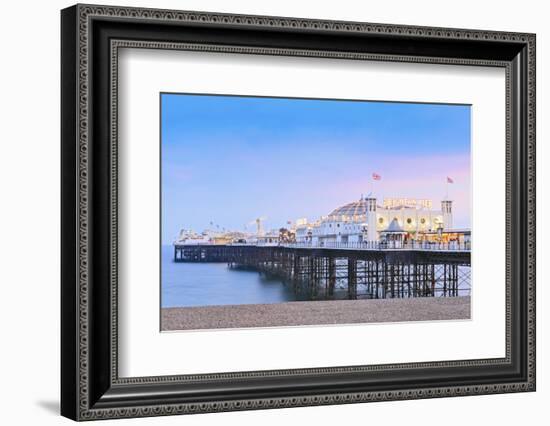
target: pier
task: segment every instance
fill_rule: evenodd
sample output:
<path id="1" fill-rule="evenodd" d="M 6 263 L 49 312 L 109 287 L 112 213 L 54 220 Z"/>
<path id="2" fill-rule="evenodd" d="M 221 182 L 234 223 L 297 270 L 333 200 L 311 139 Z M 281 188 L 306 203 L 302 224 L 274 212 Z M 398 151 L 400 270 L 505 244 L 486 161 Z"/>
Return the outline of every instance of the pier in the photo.
<path id="1" fill-rule="evenodd" d="M 254 270 L 266 275 L 276 277 L 293 286 L 296 292 L 306 292 L 311 300 L 334 298 L 336 292 L 344 292 L 347 299 L 370 299 L 432 297 L 454 297 L 464 295 L 460 291 L 466 291 L 469 296 L 470 280 L 470 246 L 446 245 L 423 245 L 353 244 L 314 245 L 294 243 L 285 245 L 251 245 L 241 244 L 219 245 L 174 245 L 174 262 L 226 262 L 230 268 Z"/>

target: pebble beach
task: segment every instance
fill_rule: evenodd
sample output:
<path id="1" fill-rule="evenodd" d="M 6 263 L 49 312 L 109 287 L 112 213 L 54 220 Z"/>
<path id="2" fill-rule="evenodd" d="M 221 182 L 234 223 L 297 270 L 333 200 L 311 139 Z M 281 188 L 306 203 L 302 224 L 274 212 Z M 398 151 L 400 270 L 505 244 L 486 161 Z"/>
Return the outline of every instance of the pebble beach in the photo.
<path id="1" fill-rule="evenodd" d="M 258 327 L 269 327 L 342 324 L 421 321 L 461 320 L 470 319 L 470 296 L 459 297 L 438 297 L 358 300 L 333 300 L 263 304 L 168 308 L 161 308 L 161 331 L 220 329 Z"/>

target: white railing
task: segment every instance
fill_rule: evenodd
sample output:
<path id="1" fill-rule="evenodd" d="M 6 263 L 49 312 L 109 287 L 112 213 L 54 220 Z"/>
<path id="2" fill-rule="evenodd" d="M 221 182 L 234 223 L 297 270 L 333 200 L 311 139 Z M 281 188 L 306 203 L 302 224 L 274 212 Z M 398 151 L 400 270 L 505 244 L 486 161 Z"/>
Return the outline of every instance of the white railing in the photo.
<path id="1" fill-rule="evenodd" d="M 386 242 L 320 242 L 315 244 L 310 242 L 290 243 L 282 243 L 278 245 L 293 248 L 320 248 L 343 249 L 366 250 L 412 250 L 455 251 L 470 251 L 471 247 L 469 242 L 462 243 L 456 242 L 450 242 L 446 243 L 440 242 L 409 242 L 390 241 Z"/>
<path id="2" fill-rule="evenodd" d="M 471 245 L 468 241 L 464 243 L 454 242 L 445 243 L 441 242 L 409 242 L 390 241 L 386 242 L 320 242 L 316 243 L 308 242 L 282 243 L 266 243 L 252 242 L 234 243 L 226 244 L 230 246 L 247 246 L 270 247 L 307 248 L 365 250 L 411 250 L 434 251 L 471 251 Z M 179 247 L 192 246 L 192 247 L 201 246 L 205 246 L 210 247 L 216 244 L 190 244 L 180 243 L 182 244 L 174 244 Z"/>

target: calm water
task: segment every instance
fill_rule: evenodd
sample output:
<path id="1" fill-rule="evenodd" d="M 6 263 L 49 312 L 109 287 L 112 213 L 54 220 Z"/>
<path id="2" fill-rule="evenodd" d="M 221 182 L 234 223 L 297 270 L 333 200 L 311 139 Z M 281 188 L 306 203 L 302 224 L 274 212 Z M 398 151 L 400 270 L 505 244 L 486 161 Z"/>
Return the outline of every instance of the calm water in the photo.
<path id="1" fill-rule="evenodd" d="M 269 279 L 257 272 L 229 269 L 225 263 L 173 263 L 173 246 L 162 246 L 162 276 L 162 307 L 181 307 L 238 304 L 254 304 L 277 303 L 298 300 L 291 288 L 285 286 L 281 280 L 275 279 Z"/>

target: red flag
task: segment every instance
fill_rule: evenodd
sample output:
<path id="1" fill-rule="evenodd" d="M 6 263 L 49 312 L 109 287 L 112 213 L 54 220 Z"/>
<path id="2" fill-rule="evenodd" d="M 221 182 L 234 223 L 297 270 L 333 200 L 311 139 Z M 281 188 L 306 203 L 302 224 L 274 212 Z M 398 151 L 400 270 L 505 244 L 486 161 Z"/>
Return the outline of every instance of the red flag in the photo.
<path id="1" fill-rule="evenodd" d="M 449 183 L 453 184 L 454 182 L 455 181 L 451 178 L 447 176 L 447 183 Z"/>
<path id="2" fill-rule="evenodd" d="M 381 176 L 380 175 L 376 173 L 372 173 L 372 179 L 375 180 L 379 180 L 377 181 L 381 180 Z"/>

